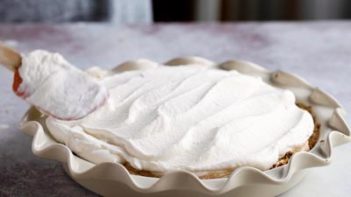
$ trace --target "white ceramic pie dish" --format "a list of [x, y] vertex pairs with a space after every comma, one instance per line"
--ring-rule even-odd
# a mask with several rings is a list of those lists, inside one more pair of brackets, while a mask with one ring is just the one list
[[[323, 166], [329, 164], [333, 147], [351, 141], [349, 128], [344, 118], [344, 111], [339, 103], [329, 95], [317, 88], [312, 86], [302, 79], [294, 75], [281, 71], [271, 72], [258, 65], [248, 62], [233, 60], [220, 64], [216, 64], [208, 60], [197, 57], [178, 58], [168, 61], [165, 65], [175, 66], [180, 65], [199, 64], [210, 67], [237, 71], [248, 75], [261, 76], [267, 83], [288, 89], [294, 92], [297, 102], [312, 107], [313, 112], [320, 127], [320, 134], [317, 144], [308, 152], [299, 152], [294, 154], [287, 165], [264, 171], [249, 167], [241, 167], [237, 169], [227, 178], [210, 179], [204, 180], [199, 178], [191, 172], [181, 171], [170, 172], [159, 178], [147, 177], [136, 175], [131, 175], [123, 165], [114, 163], [104, 163], [96, 165], [77, 156], [66, 146], [56, 141], [48, 132], [44, 121], [46, 117], [33, 107], [28, 110], [22, 121], [21, 127], [24, 132], [33, 136], [32, 151], [37, 156], [62, 162], [67, 173], [76, 181], [85, 187], [104, 196], [113, 196], [117, 195], [126, 196], [200, 196], [273, 196], [288, 190], [300, 181], [304, 176], [306, 169], [313, 167]], [[129, 70], [153, 68], [159, 64], [148, 60], [136, 60], [124, 63], [109, 71], [101, 71], [101, 75], [121, 72]]]

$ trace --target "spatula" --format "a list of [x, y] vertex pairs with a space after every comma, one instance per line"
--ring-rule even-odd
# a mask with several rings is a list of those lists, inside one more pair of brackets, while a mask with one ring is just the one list
[[[46, 114], [62, 120], [74, 120], [82, 118], [86, 116], [104, 104], [108, 97], [108, 93], [107, 89], [91, 76], [77, 68], [68, 69], [68, 71], [63, 70], [58, 73], [53, 73], [52, 76], [48, 76], [41, 81], [47, 82], [37, 87], [27, 87], [33, 84], [31, 84], [26, 81], [26, 77], [21, 76], [21, 67], [31, 65], [22, 65], [23, 61], [22, 56], [14, 50], [1, 44], [0, 45], [0, 64], [11, 70], [14, 74], [13, 90], [17, 95], [36, 107], [41, 111]], [[35, 75], [35, 72], [40, 72], [40, 70], [34, 72], [34, 76], [43, 77], [41, 74]], [[42, 64], [46, 64], [44, 60]]]

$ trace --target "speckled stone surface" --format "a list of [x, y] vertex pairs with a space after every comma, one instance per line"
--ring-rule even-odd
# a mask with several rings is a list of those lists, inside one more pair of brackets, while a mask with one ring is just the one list
[[[82, 68], [98, 65], [106, 68], [110, 68], [124, 61], [137, 58], [148, 58], [156, 61], [163, 62], [173, 57], [195, 55], [204, 57], [219, 62], [234, 58], [250, 60], [273, 70], [280, 69], [298, 74], [313, 84], [329, 92], [338, 99], [350, 114], [351, 110], [351, 22], [335, 22], [281, 23], [251, 23], [229, 24], [178, 24], [166, 25], [162, 24], [146, 26], [139, 25], [123, 26], [113, 26], [106, 24], [87, 24], [81, 23], [70, 25], [53, 26], [49, 25], [0, 25], [0, 40], [24, 53], [39, 48], [62, 53], [65, 57], [76, 65]], [[18, 128], [18, 122], [29, 106], [11, 92], [12, 75], [5, 69], [0, 67], [0, 196], [97, 196], [81, 187], [68, 177], [59, 163], [38, 158], [31, 153], [31, 137], [25, 135]], [[337, 148], [331, 165], [321, 168], [312, 169], [303, 182], [290, 191], [282, 195], [283, 197], [302, 196], [349, 196], [351, 192], [351, 143]], [[351, 119], [348, 115], [349, 123]]]

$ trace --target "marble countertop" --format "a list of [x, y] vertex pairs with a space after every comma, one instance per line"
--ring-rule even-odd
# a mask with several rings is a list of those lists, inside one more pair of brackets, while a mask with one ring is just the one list
[[[146, 58], [160, 62], [164, 62], [174, 57], [196, 55], [220, 62], [234, 58], [252, 61], [273, 70], [281, 69], [298, 74], [311, 83], [327, 91], [337, 98], [350, 114], [351, 110], [351, 21], [331, 22], [277, 23], [179, 24], [171, 24], [114, 26], [107, 24], [91, 24], [81, 23], [61, 25], [12, 25], [0, 24], [0, 40], [13, 47], [23, 52], [40, 48], [61, 53], [77, 66], [84, 68], [98, 65], [106, 68], [110, 68], [124, 61], [139, 58]], [[91, 192], [81, 187], [67, 176], [59, 163], [38, 158], [31, 153], [31, 138], [23, 133], [18, 128], [18, 122], [29, 106], [11, 92], [12, 77], [10, 72], [0, 66], [0, 196], [97, 196]], [[324, 167], [311, 169], [307, 177], [297, 187], [280, 196], [284, 197], [301, 196], [349, 196], [351, 192], [351, 143], [335, 149], [331, 165]], [[351, 122], [350, 115], [346, 119]]]

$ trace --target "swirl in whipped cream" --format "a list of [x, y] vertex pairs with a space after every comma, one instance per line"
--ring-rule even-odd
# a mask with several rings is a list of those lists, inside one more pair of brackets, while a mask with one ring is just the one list
[[294, 95], [291, 91], [277, 88], [263, 82], [261, 78], [244, 75], [234, 71], [226, 71], [193, 66], [167, 67], [161, 66], [157, 68], [140, 71], [128, 71], [103, 78], [101, 82], [109, 89], [110, 99], [107, 104], [85, 118], [78, 121], [64, 121], [49, 117], [46, 122], [50, 131], [55, 138], [68, 146], [80, 156], [95, 163], [110, 162], [127, 162], [135, 168], [161, 173], [172, 170], [189, 170], [195, 172], [224, 169], [247, 165], [259, 168], [263, 170], [268, 169], [284, 154], [298, 147], [303, 147], [313, 132], [314, 124], [311, 115], [306, 111], [296, 106]]

